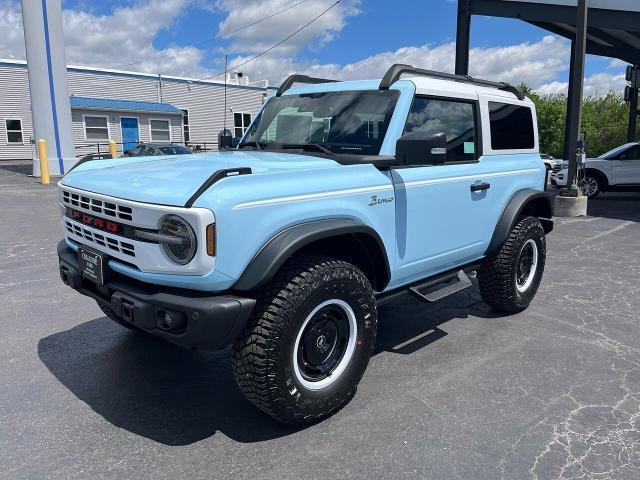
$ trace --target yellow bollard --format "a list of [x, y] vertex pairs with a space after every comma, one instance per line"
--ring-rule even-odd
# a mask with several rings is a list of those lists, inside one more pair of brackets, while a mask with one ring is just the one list
[[109, 143], [109, 150], [111, 155], [113, 159], [117, 158], [116, 142], [114, 140], [110, 140]]
[[37, 143], [38, 143], [38, 152], [40, 165], [41, 181], [42, 184], [50, 184], [49, 165], [47, 151], [46, 140], [40, 138]]

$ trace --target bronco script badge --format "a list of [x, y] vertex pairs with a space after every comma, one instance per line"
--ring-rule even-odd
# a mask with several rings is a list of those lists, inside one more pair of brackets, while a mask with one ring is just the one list
[[376, 195], [372, 195], [370, 201], [369, 206], [374, 206], [393, 202], [393, 197], [379, 197]]

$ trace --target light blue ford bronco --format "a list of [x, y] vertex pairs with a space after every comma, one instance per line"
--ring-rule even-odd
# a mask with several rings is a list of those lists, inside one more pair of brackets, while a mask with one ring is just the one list
[[552, 206], [545, 190], [546, 169], [539, 154], [536, 112], [533, 103], [509, 85], [394, 64], [382, 80], [342, 82], [293, 75], [263, 107], [237, 147], [210, 154], [175, 157], [140, 157], [86, 162], [78, 165], [60, 181], [60, 203], [65, 238], [58, 247], [60, 274], [65, 284], [94, 299], [109, 318], [132, 330], [153, 334], [184, 346], [217, 349], [230, 347], [235, 378], [242, 392], [257, 407], [289, 425], [313, 421], [332, 414], [352, 399], [376, 342], [377, 304], [407, 291], [426, 302], [434, 302], [473, 284], [467, 275], [475, 271], [483, 300], [500, 312], [518, 312], [528, 307], [539, 287], [545, 263], [545, 234], [552, 230]]

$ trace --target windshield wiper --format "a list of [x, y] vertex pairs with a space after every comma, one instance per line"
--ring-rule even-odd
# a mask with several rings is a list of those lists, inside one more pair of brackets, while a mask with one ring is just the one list
[[257, 141], [249, 141], [247, 142], [243, 142], [238, 145], [239, 148], [243, 148], [247, 146], [253, 146], [259, 149], [259, 150], [263, 150], [265, 145]]
[[315, 149], [315, 150], [325, 154], [332, 155], [333, 153], [332, 151], [316, 143], [308, 143], [306, 144], [283, 144], [279, 146], [284, 149], [300, 149], [304, 150]]

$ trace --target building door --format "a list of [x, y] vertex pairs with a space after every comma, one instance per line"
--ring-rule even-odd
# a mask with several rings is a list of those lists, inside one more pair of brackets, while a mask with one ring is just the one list
[[138, 144], [140, 140], [139, 137], [139, 126], [138, 119], [134, 117], [121, 117], [120, 119], [122, 136], [123, 148], [123, 152], [126, 152], [130, 150]]

